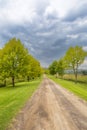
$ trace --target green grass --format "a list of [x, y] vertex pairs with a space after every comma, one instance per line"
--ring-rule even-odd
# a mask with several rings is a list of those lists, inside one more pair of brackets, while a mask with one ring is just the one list
[[37, 89], [39, 84], [41, 81], [41, 79], [38, 79], [30, 82], [26, 82], [16, 83], [16, 86], [13, 88], [11, 85], [3, 88], [0, 88], [0, 130], [5, 130], [11, 122], [12, 119], [24, 105], [26, 102], [31, 96], [33, 92]]
[[75, 84], [75, 82], [71, 81], [69, 81], [61, 79], [56, 78], [53, 76], [49, 76], [49, 78], [50, 78], [54, 81], [59, 84], [63, 87], [67, 89], [75, 94], [81, 98], [87, 101], [87, 83], [79, 83]]

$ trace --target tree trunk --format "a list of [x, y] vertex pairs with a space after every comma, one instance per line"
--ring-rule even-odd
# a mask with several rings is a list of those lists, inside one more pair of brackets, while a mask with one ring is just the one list
[[12, 77], [12, 82], [13, 88], [15, 86], [14, 77], [13, 75]]
[[77, 83], [77, 71], [75, 74], [75, 83]]
[[75, 83], [77, 83], [77, 73], [78, 73], [76, 69], [72, 69], [74, 70], [75, 79]]

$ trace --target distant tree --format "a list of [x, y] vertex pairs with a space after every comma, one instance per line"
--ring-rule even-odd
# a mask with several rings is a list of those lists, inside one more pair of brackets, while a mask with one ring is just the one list
[[43, 68], [43, 73], [45, 74], [49, 74], [50, 73], [48, 68]]
[[27, 65], [29, 61], [28, 60], [28, 52], [26, 48], [24, 46], [19, 39], [14, 38], [10, 40], [9, 41], [9, 42], [5, 44], [5, 45], [2, 50], [2, 56], [3, 58], [1, 60], [1, 64], [0, 64], [2, 69], [1, 73], [5, 74], [4, 75], [4, 76], [8, 76], [12, 78], [12, 83], [13, 87], [15, 85], [15, 81], [14, 81], [16, 76], [18, 76], [18, 74], [23, 74], [26, 70], [27, 72]]
[[78, 71], [78, 67], [83, 63], [85, 58], [87, 54], [82, 48], [83, 47], [77, 46], [73, 47], [70, 47], [66, 53], [65, 55], [65, 59], [64, 57], [66, 64], [67, 62], [67, 64], [69, 68], [73, 69], [73, 70], [75, 77], [75, 81], [77, 82]]
[[83, 70], [81, 71], [83, 75], [87, 75], [87, 70]]
[[51, 65], [49, 66], [49, 70], [50, 74], [54, 75], [55, 74], [57, 73], [57, 61], [53, 61]]
[[65, 66], [63, 58], [61, 58], [57, 63], [56, 71], [59, 75], [59, 76], [63, 77], [66, 66]]
[[40, 77], [42, 73], [42, 69], [39, 62], [32, 56], [30, 54], [28, 57], [29, 63], [27, 69], [27, 75], [26, 73], [28, 82], [30, 79], [33, 79], [37, 77]]

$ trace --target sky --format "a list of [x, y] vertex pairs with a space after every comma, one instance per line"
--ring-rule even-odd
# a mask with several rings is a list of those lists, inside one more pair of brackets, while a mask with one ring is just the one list
[[[44, 67], [48, 67], [51, 63], [52, 61], [60, 59], [61, 57], [65, 55], [65, 53], [70, 46], [75, 46], [77, 45], [82, 46], [85, 51], [87, 51], [87, 0], [0, 0], [0, 48], [2, 48], [6, 42], [10, 39], [14, 37], [19, 38], [22, 42], [28, 49], [30, 53], [31, 54], [40, 61], [41, 65]], [[81, 65], [81, 68], [87, 69], [87, 59], [85, 59], [84, 64]]]

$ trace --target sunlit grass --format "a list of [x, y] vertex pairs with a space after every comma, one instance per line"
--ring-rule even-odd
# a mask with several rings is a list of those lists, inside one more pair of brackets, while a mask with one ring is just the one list
[[31, 96], [33, 92], [37, 89], [39, 84], [41, 80], [42, 79], [37, 79], [39, 80], [35, 80], [30, 82], [26, 82], [16, 83], [16, 86], [13, 88], [11, 85], [3, 88], [0, 88], [0, 130], [5, 130], [7, 126], [8, 126], [12, 119], [17, 113], [24, 105], [26, 102]]
[[67, 89], [77, 95], [81, 98], [85, 100], [87, 100], [87, 83], [82, 83], [78, 82], [77, 85], [75, 82], [71, 81], [69, 81], [61, 79], [56, 78], [53, 76], [49, 76], [52, 80], [59, 84], [63, 87]]

